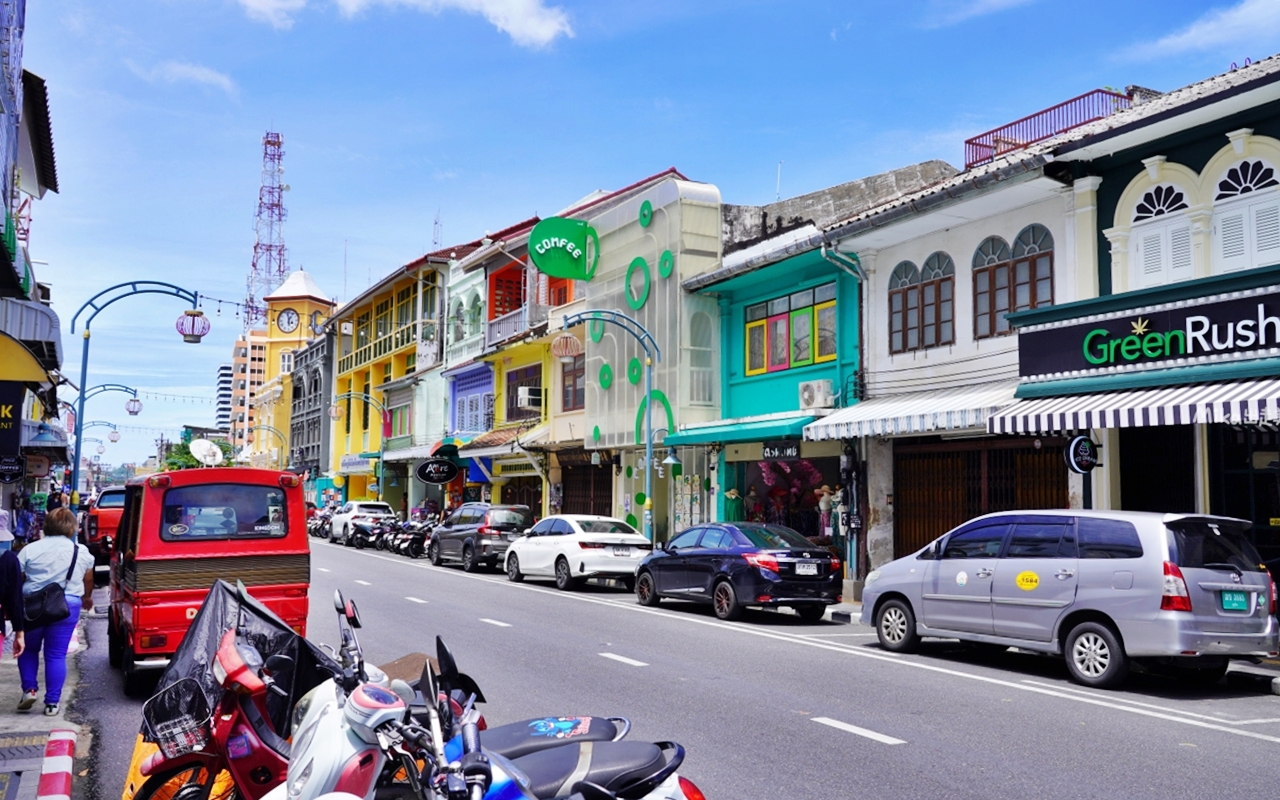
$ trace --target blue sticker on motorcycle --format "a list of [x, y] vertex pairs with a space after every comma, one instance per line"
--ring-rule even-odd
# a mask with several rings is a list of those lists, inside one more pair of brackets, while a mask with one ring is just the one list
[[528, 726], [532, 729], [530, 736], [543, 736], [557, 738], [570, 738], [588, 733], [592, 718], [587, 717], [547, 718], [531, 721]]

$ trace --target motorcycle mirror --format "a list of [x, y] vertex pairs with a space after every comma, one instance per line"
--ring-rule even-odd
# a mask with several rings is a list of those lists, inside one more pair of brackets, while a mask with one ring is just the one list
[[447, 691], [457, 687], [458, 679], [458, 672], [456, 662], [450, 650], [438, 635], [436, 639], [437, 659], [440, 679], [440, 683]]
[[268, 673], [274, 674], [291, 670], [294, 664], [294, 659], [288, 655], [282, 654], [275, 654], [268, 657], [265, 662], [264, 666]]
[[434, 705], [439, 692], [435, 672], [433, 671], [430, 659], [426, 659], [424, 663], [419, 681], [419, 690], [423, 697], [425, 704], [429, 707]]
[[340, 614], [346, 613], [345, 612], [346, 603], [340, 590], [335, 589], [334, 594], [334, 606], [336, 611]]
[[354, 600], [349, 600], [346, 604], [344, 614], [351, 627], [358, 629], [362, 627], [359, 613]]

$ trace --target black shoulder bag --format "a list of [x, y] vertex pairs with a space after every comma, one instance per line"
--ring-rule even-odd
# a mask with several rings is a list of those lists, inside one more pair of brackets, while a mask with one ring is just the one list
[[24, 619], [26, 628], [30, 630], [46, 626], [66, 619], [70, 614], [65, 595], [65, 588], [74, 572], [80, 546], [73, 539], [73, 557], [62, 585], [50, 584], [31, 594], [24, 597]]

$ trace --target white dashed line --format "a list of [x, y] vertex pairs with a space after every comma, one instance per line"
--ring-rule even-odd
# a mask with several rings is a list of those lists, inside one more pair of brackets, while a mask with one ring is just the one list
[[409, 596], [405, 596], [404, 600], [405, 599], [411, 602], [421, 604], [426, 604], [428, 601], [418, 598]]
[[632, 666], [637, 667], [645, 667], [650, 665], [645, 662], [643, 662], [615, 654], [609, 653], [599, 653], [600, 656]]
[[501, 627], [512, 627], [511, 624], [487, 618], [481, 618], [479, 621], [496, 626]]
[[905, 741], [873, 731], [836, 720], [824, 717], [812, 717], [812, 721], [840, 730], [876, 741], [884, 744], [891, 745], [905, 744]]
[[370, 586], [371, 584], [372, 583], [362, 580], [356, 579], [354, 582], [363, 586]]
[[327, 573], [331, 572], [331, 570], [327, 568], [317, 567], [318, 571], [322, 572]]

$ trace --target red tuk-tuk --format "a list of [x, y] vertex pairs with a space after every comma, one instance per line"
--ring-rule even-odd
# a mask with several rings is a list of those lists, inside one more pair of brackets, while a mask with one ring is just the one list
[[305, 635], [310, 569], [305, 507], [300, 478], [293, 473], [249, 468], [212, 468], [166, 472], [131, 480], [126, 487], [125, 505], [110, 560], [109, 663], [124, 670], [127, 695], [141, 691], [143, 673], [166, 667], [215, 580], [242, 581], [251, 593], [301, 635]]

